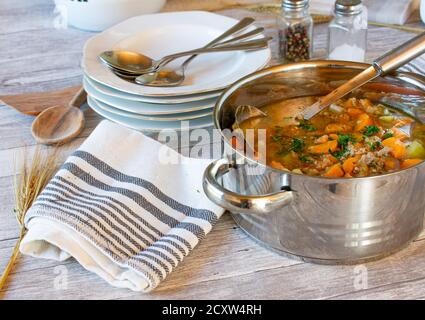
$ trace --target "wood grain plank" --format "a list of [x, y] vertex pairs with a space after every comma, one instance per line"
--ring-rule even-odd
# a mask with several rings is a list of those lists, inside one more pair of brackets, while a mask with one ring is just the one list
[[[368, 290], [356, 290], [354, 286], [354, 266], [323, 266], [297, 262], [276, 255], [277, 265], [267, 264], [266, 268], [258, 267], [271, 252], [258, 247], [253, 251], [230, 250], [231, 255], [222, 256], [227, 262], [217, 261], [227, 249], [227, 240], [220, 241], [214, 251], [202, 250], [205, 245], [210, 246], [221, 234], [218, 228], [211, 233], [209, 241], [204, 241], [156, 291], [148, 294], [136, 293], [126, 290], [107, 290], [107, 284], [94, 278], [91, 274], [82, 272], [78, 265], [70, 264], [68, 268], [69, 276], [69, 285], [67, 290], [60, 291], [60, 296], [66, 298], [74, 298], [76, 293], [81, 299], [93, 299], [100, 296], [104, 299], [257, 299], [316, 299], [335, 298], [352, 295], [361, 298], [374, 291], [379, 292], [380, 288], [387, 286], [387, 294], [394, 298], [403, 297], [397, 292], [407, 283], [413, 283], [425, 277], [424, 261], [425, 241], [417, 242], [401, 252], [383, 260], [366, 264], [368, 272]], [[18, 270], [4, 297], [12, 299], [23, 293], [25, 297], [33, 298], [38, 287], [43, 286], [40, 298], [55, 298], [58, 294], [57, 290], [51, 285], [53, 268], [43, 268], [22, 272]], [[248, 273], [240, 269], [247, 265], [256, 265]], [[263, 249], [266, 257], [258, 255]], [[423, 296], [423, 289], [416, 293]], [[205, 262], [202, 253], [207, 258]], [[215, 273], [221, 273], [218, 278]], [[229, 273], [229, 268], [234, 271]]]
[[[170, 288], [175, 288], [202, 282], [226, 278], [245, 273], [250, 273], [267, 268], [273, 268], [297, 264], [301, 262], [284, 258], [257, 245], [251, 241], [247, 241], [247, 237], [234, 223], [230, 216], [224, 216], [214, 229], [195, 251], [190, 254], [178, 268], [163, 284]], [[6, 298], [14, 298], [13, 291], [21, 292], [28, 283], [32, 278], [38, 278], [31, 281], [37, 281], [38, 285], [33, 290], [41, 286], [46, 289], [42, 291], [46, 298], [55, 296], [54, 288], [46, 288], [43, 284], [49, 273], [51, 279], [51, 267], [31, 269], [29, 262], [27, 269], [17, 269], [14, 278], [7, 290]], [[81, 286], [79, 279], [93, 276], [89, 273], [79, 270], [78, 274], [73, 274], [69, 276], [70, 285]], [[109, 286], [101, 280], [99, 290], [90, 290], [82, 288], [86, 293], [85, 298], [92, 299]], [[115, 298], [124, 294], [128, 294], [129, 290], [108, 290], [107, 296], [102, 294], [102, 298]], [[24, 266], [27, 260], [39, 260], [27, 257], [22, 257]], [[73, 262], [70, 272], [75, 268]], [[0, 258], [0, 265], [4, 259]], [[85, 284], [91, 287], [92, 283]]]
[[[369, 290], [356, 291], [353, 285], [353, 266], [322, 266], [304, 263], [282, 257], [261, 247], [252, 241], [237, 227], [229, 216], [225, 215], [209, 235], [161, 285], [154, 293], [144, 294], [113, 288], [93, 274], [84, 270], [74, 259], [61, 263], [27, 257], [20, 258], [4, 297], [10, 299], [26, 298], [31, 299], [49, 298], [54, 299], [145, 299], [194, 298], [227, 299], [247, 298], [295, 299], [308, 298], [314, 299], [401, 298], [425, 298], [424, 288], [425, 266], [425, 232], [409, 247], [396, 255], [367, 265], [369, 276]], [[50, 0], [16, 0], [3, 3], [0, 12], [0, 45], [2, 52], [0, 59], [0, 95], [53, 90], [81, 84], [80, 60], [83, 43], [94, 34], [73, 29], [53, 30], [51, 23], [51, 13], [54, 3]], [[29, 130], [33, 118], [21, 115], [7, 107], [0, 105], [0, 269], [5, 266], [19, 230], [12, 214], [13, 204], [12, 181], [14, 157], [27, 147], [29, 152], [36, 146]], [[218, 9], [245, 3], [258, 2], [253, 0], [237, 1], [227, 0], [202, 2], [193, 0], [169, 0], [165, 10], [198, 9], [206, 5], [222, 14], [238, 18], [250, 15], [257, 17], [258, 25], [266, 27], [266, 34], [276, 37], [275, 14], [253, 12], [245, 9]], [[369, 31], [367, 59], [370, 60], [414, 35], [409, 33], [372, 26]], [[87, 125], [81, 136], [61, 151], [61, 161], [84, 141], [102, 118], [92, 112], [86, 111]], [[315, 27], [315, 58], [323, 58], [326, 53], [326, 24]], [[56, 290], [54, 284], [56, 267], [64, 265], [67, 269], [69, 283], [67, 290]], [[171, 145], [182, 152], [190, 152], [191, 144], [178, 145], [176, 140]], [[272, 64], [279, 63], [276, 40], [271, 45], [273, 55]]]

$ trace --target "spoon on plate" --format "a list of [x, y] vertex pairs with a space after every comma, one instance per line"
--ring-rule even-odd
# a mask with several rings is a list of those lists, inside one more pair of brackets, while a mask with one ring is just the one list
[[105, 51], [99, 56], [102, 62], [114, 71], [118, 69], [120, 73], [130, 76], [137, 76], [154, 71], [170, 61], [185, 56], [206, 53], [231, 51], [252, 50], [257, 50], [268, 46], [268, 41], [272, 39], [271, 37], [266, 37], [260, 39], [236, 43], [224, 46], [217, 46], [209, 48], [202, 48], [169, 55], [157, 61], [155, 61], [148, 57], [142, 54], [128, 51]]
[[[121, 71], [122, 72], [138, 73], [141, 74], [140, 70], [148, 69], [153, 67], [155, 61], [147, 56], [139, 53], [135, 52], [120, 50], [114, 51], [107, 51], [102, 53], [99, 57], [101, 60], [103, 62], [109, 66]], [[233, 34], [237, 33], [243, 30], [253, 23], [255, 19], [251, 17], [246, 17], [240, 21], [216, 39], [214, 41], [218, 39], [217, 43], [218, 42]]]
[[321, 111], [344, 96], [368, 82], [380, 76], [395, 70], [409, 62], [420, 55], [425, 54], [425, 31], [419, 35], [406, 42], [378, 58], [373, 61], [372, 65], [347, 82], [340, 86], [324, 97], [320, 98], [317, 102], [303, 110], [298, 117], [307, 120], [309, 120]]
[[[185, 60], [177, 69], [173, 69], [159, 68], [153, 72], [147, 73], [141, 75], [135, 79], [136, 83], [147, 86], [160, 87], [166, 87], [177, 86], [181, 84], [185, 79], [185, 73], [186, 69], [191, 62], [197, 57], [197, 55], [193, 55]], [[223, 42], [219, 42], [234, 33], [230, 28], [228, 31], [212, 41], [205, 46], [204, 48], [214, 47], [217, 44], [222, 45], [226, 45], [232, 43], [236, 43], [242, 40], [250, 38], [263, 32], [265, 28], [257, 28], [247, 33], [237, 37], [228, 40]], [[172, 61], [173, 60], [169, 60], [168, 63]], [[166, 64], [164, 62], [163, 66]]]
[[49, 145], [56, 144], [60, 145], [65, 143], [76, 137], [82, 130], [85, 122], [84, 115], [80, 108], [86, 101], [87, 95], [82, 87], [76, 94], [68, 105], [62, 106], [57, 106], [49, 107], [39, 114], [33, 122], [31, 130], [33, 136], [38, 143]]

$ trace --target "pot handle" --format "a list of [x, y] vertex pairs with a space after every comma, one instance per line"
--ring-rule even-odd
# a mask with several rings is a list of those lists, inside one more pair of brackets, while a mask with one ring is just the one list
[[219, 206], [229, 211], [237, 213], [254, 214], [265, 214], [282, 208], [290, 203], [293, 198], [293, 191], [284, 191], [284, 190], [273, 193], [262, 195], [244, 195], [233, 192], [224, 188], [224, 187], [216, 180], [228, 172], [235, 164], [230, 163], [225, 159], [220, 159], [213, 162], [206, 168], [203, 179], [203, 189], [209, 199]]

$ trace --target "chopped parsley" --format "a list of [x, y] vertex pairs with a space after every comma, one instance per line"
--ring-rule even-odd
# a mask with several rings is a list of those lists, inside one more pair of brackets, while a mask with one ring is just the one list
[[350, 134], [346, 134], [344, 135], [339, 135], [337, 141], [340, 146], [344, 149], [347, 147], [349, 142], [356, 142], [353, 136], [349, 135]]
[[301, 120], [299, 125], [297, 126], [307, 131], [315, 131], [318, 129], [315, 127], [306, 120]]
[[381, 142], [378, 141], [373, 143], [369, 142], [368, 144], [371, 150], [371, 151], [375, 151], [380, 145], [381, 147]]
[[342, 149], [333, 153], [329, 152], [338, 159], [342, 158], [343, 157], [348, 153], [348, 149], [347, 148], [349, 143], [352, 142], [356, 142], [356, 141], [353, 136], [348, 134], [343, 134], [345, 135], [339, 135], [337, 141], [339, 145], [341, 148]]
[[302, 151], [304, 149], [305, 143], [302, 139], [297, 138], [293, 138], [292, 141], [291, 146], [289, 150], [292, 151], [299, 152], [297, 151]]
[[313, 160], [309, 157], [305, 155], [301, 155], [299, 159], [304, 163], [310, 164], [308, 163], [313, 163]]
[[392, 137], [395, 135], [391, 132], [387, 132], [382, 136], [382, 140], [384, 140]]
[[373, 125], [369, 125], [371, 126], [366, 126], [364, 130], [363, 131], [363, 132], [365, 136], [369, 137], [378, 133], [379, 133], [380, 129], [377, 126]]
[[283, 128], [280, 126], [275, 126], [274, 129], [276, 133], [277, 134], [281, 134]]
[[280, 135], [275, 135], [271, 137], [274, 142], [280, 142], [282, 140], [282, 136]]
[[332, 153], [333, 156], [339, 160], [340, 159], [346, 155], [347, 154], [347, 150], [343, 149], [344, 150], [335, 151], [337, 152]]

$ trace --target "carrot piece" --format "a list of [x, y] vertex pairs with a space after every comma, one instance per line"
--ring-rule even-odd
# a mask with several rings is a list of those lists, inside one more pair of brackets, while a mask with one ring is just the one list
[[339, 163], [339, 160], [331, 154], [325, 154], [322, 156], [322, 160], [326, 161], [331, 164], [334, 164]]
[[328, 133], [334, 133], [351, 131], [351, 126], [345, 124], [335, 123], [330, 123], [332, 124], [328, 124], [325, 128], [325, 132]]
[[338, 140], [338, 135], [333, 133], [334, 134], [329, 134], [329, 138], [333, 140]]
[[406, 159], [402, 161], [400, 167], [402, 169], [408, 168], [416, 165], [422, 162], [424, 160], [420, 159]]
[[325, 143], [312, 146], [309, 147], [308, 150], [310, 153], [319, 154], [327, 154], [336, 150], [338, 146], [338, 142], [336, 140], [332, 140]]
[[337, 163], [329, 168], [323, 175], [325, 177], [335, 177], [333, 178], [339, 177], [343, 177], [345, 174], [342, 168], [340, 163]]
[[365, 113], [363, 113], [358, 116], [358, 117], [355, 128], [355, 131], [359, 132], [363, 130], [366, 126], [373, 125], [373, 122], [369, 115]]
[[347, 111], [348, 115], [352, 117], [356, 117], [363, 113], [364, 112], [360, 109], [356, 108], [348, 108]]
[[328, 135], [324, 135], [320, 137], [315, 140], [315, 143], [319, 144], [327, 142], [329, 140], [329, 136]]
[[391, 132], [394, 134], [392, 135], [402, 141], [409, 139], [409, 135], [408, 135], [402, 131], [398, 129], [395, 127], [394, 126], [391, 130]]
[[354, 156], [356, 157], [351, 157], [346, 159], [343, 164], [342, 167], [345, 173], [347, 174], [351, 174], [353, 172], [355, 165], [355, 161], [356, 163], [359, 159], [359, 156]]
[[279, 162], [275, 161], [271, 161], [270, 165], [274, 168], [276, 169], [283, 170], [289, 170], [287, 169]]
[[382, 145], [386, 147], [390, 148], [390, 152], [395, 158], [400, 159], [404, 157], [406, 155], [407, 151], [405, 144], [395, 137], [391, 137], [382, 141]]
[[234, 149], [236, 149], [238, 144], [237, 137], [233, 136], [232, 138], [231, 136], [231, 144]]
[[361, 141], [363, 137], [363, 134], [359, 133], [355, 132], [357, 133], [352, 133], [352, 137], [353, 137], [355, 141]]
[[400, 166], [400, 161], [398, 159], [392, 158], [385, 158], [384, 160], [384, 164], [385, 170], [389, 171], [392, 170], [397, 170]]
[[404, 117], [406, 118], [398, 119], [394, 125], [396, 127], [402, 127], [413, 122], [414, 122], [414, 120], [410, 118], [406, 117]]

